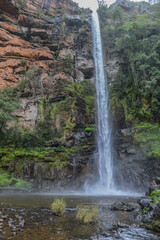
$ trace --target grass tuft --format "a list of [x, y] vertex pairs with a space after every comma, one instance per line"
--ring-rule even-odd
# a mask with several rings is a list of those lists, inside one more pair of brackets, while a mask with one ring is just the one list
[[54, 214], [59, 215], [64, 215], [65, 210], [66, 206], [66, 204], [64, 200], [62, 199], [57, 199], [51, 204], [51, 208]]
[[82, 223], [86, 224], [90, 224], [94, 222], [98, 219], [99, 213], [99, 211], [98, 206], [93, 205], [87, 206], [89, 205], [78, 205], [78, 210], [76, 215], [76, 219]]

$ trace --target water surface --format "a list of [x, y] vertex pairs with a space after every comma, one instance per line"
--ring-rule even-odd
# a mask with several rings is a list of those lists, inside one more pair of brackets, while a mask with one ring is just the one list
[[[1, 219], [3, 216], [3, 228], [0, 234], [7, 239], [28, 240], [52, 240], [50, 239], [59, 240], [98, 240], [102, 240], [107, 239], [112, 240], [116, 239], [131, 240], [155, 240], [160, 239], [157, 235], [138, 227], [128, 220], [128, 212], [115, 212], [110, 210], [110, 206], [116, 201], [131, 202], [137, 202], [136, 198], [120, 196], [101, 197], [73, 196], [63, 196], [67, 205], [66, 213], [62, 217], [53, 215], [53, 214], [50, 208], [52, 202], [58, 196], [39, 194], [8, 194], [0, 193], [0, 230], [1, 228]], [[94, 204], [99, 206], [100, 212], [100, 221], [92, 225], [86, 225], [80, 224], [75, 218], [76, 208], [79, 203], [86, 204]], [[117, 223], [130, 224], [128, 228], [125, 224], [123, 228], [117, 227]], [[9, 224], [13, 226], [9, 228]], [[25, 221], [23, 226], [23, 221]]]

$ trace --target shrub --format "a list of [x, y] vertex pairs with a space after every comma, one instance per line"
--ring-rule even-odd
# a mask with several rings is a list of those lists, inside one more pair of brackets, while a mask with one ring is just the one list
[[153, 202], [160, 202], [160, 190], [155, 190], [151, 192], [150, 197], [151, 198]]
[[66, 205], [65, 201], [62, 199], [57, 199], [51, 204], [51, 208], [53, 212], [57, 215], [63, 215], [65, 211]]
[[93, 223], [94, 221], [98, 219], [99, 213], [99, 211], [98, 206], [90, 205], [92, 206], [82, 205], [78, 205], [78, 210], [76, 215], [76, 219], [82, 223], [87, 224]]
[[15, 116], [12, 115], [12, 112], [21, 107], [19, 103], [18, 104], [18, 99], [15, 95], [15, 89], [10, 87], [6, 87], [3, 91], [0, 91], [0, 131], [2, 131], [4, 129], [7, 122], [15, 119]]

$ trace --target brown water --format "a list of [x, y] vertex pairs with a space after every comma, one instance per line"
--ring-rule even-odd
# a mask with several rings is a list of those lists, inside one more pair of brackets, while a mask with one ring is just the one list
[[[117, 212], [111, 211], [109, 206], [114, 202], [119, 200], [124, 202], [135, 202], [137, 199], [126, 197], [96, 197], [74, 196], [63, 196], [67, 205], [66, 211], [63, 217], [58, 216], [54, 216], [50, 209], [50, 205], [56, 197], [52, 195], [22, 194], [0, 194], [0, 227], [1, 231], [0, 235], [7, 239], [28, 240], [84, 240], [102, 240], [106, 239], [111, 240], [117, 239], [130, 240], [154, 240], [160, 239], [159, 237], [142, 228], [139, 228], [129, 221], [127, 212]], [[100, 221], [93, 225], [85, 225], [81, 224], [75, 220], [76, 206], [81, 203], [84, 204], [94, 204], [99, 206], [100, 212]], [[117, 227], [118, 222], [123, 224], [130, 223], [129, 227], [125, 226], [121, 228]]]

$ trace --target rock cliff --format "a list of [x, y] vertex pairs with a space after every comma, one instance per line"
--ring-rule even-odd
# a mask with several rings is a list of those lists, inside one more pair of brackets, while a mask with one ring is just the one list
[[[149, 109], [143, 96], [143, 91], [141, 90], [142, 97], [138, 98], [137, 92], [140, 87], [134, 87], [131, 82], [137, 81], [138, 83], [143, 81], [143, 75], [139, 69], [135, 67], [138, 61], [135, 56], [142, 50], [137, 51], [135, 46], [137, 42], [142, 44], [141, 46], [145, 48], [145, 40], [149, 42], [149, 38], [153, 39], [152, 32], [145, 18], [150, 20], [152, 25], [152, 18], [150, 5], [144, 2], [134, 3], [126, 0], [120, 1], [122, 0], [114, 2], [116, 3], [109, 8], [103, 7], [99, 10], [100, 16], [104, 46], [106, 65], [106, 69], [110, 93], [111, 115], [111, 119], [113, 131], [114, 161], [114, 175], [117, 186], [125, 190], [144, 191], [155, 177], [160, 175], [160, 158], [158, 153], [159, 139], [159, 126], [153, 119], [148, 120], [145, 114], [138, 119], [138, 117], [141, 113], [141, 108], [138, 108], [136, 104], [134, 104], [137, 100], [142, 106], [142, 112], [145, 108]], [[138, 29], [141, 25], [143, 21], [143, 29], [146, 24], [147, 26], [145, 31], [149, 32], [148, 38], [144, 40], [143, 36], [139, 34]], [[131, 40], [131, 46], [127, 45], [127, 37]], [[129, 27], [133, 25], [137, 27], [136, 30]], [[133, 55], [135, 57], [134, 62], [131, 60]], [[129, 72], [127, 69], [131, 69], [131, 75]], [[140, 79], [136, 78], [139, 73]], [[134, 111], [137, 113], [132, 117]], [[151, 77], [147, 80], [151, 82]], [[155, 34], [159, 34], [155, 30]], [[151, 110], [154, 105], [152, 103]], [[151, 46], [154, 45], [152, 41]]]
[[[93, 161], [94, 141], [94, 93], [93, 76], [94, 66], [92, 50], [91, 23], [91, 14], [90, 10], [83, 10], [70, 0], [46, 0], [42, 1], [34, 0], [21, 0], [23, 1], [2, 0], [0, 6], [0, 89], [4, 98], [6, 94], [6, 87], [13, 88], [13, 94], [10, 103], [16, 98], [19, 105], [17, 108], [8, 112], [10, 117], [2, 121], [1, 126], [1, 131], [2, 135], [1, 140], [2, 144], [1, 154], [2, 172], [6, 171], [18, 178], [22, 178], [31, 182], [33, 187], [38, 188], [60, 187], [66, 185], [72, 186], [73, 178], [80, 188], [85, 177], [90, 172], [84, 168], [91, 168], [92, 164], [88, 164], [90, 160]], [[35, 151], [31, 153], [27, 153], [20, 150], [18, 156], [15, 149], [26, 148], [25, 143], [30, 148], [35, 147], [44, 148], [44, 152], [40, 150], [41, 157]], [[10, 138], [16, 138], [18, 132], [20, 137], [13, 141], [9, 141]], [[4, 144], [5, 146], [9, 150], [4, 150]], [[27, 133], [29, 137], [24, 137]], [[42, 138], [42, 142], [38, 141]]]

